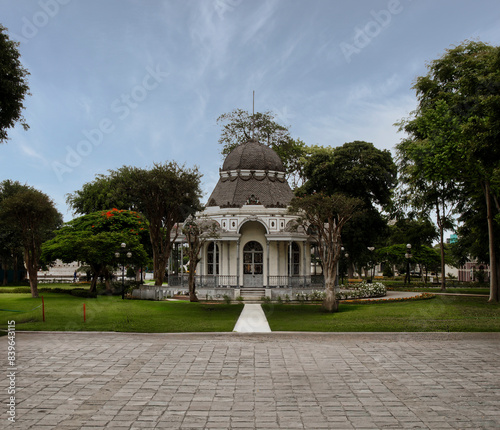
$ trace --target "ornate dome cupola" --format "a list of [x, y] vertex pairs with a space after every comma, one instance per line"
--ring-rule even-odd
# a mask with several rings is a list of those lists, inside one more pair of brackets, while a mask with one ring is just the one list
[[220, 178], [208, 201], [207, 206], [236, 207], [240, 208], [244, 205], [262, 205], [266, 207], [286, 207], [293, 197], [293, 193], [285, 177], [285, 170], [279, 156], [269, 147], [261, 144], [255, 139], [250, 139], [249, 141], [236, 147], [226, 158], [220, 171]]

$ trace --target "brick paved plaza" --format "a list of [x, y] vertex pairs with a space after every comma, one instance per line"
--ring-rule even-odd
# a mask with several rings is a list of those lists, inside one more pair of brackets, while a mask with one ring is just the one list
[[[500, 333], [484, 334], [357, 334], [353, 333], [313, 334], [272, 333], [268, 334], [159, 334], [23, 333], [17, 332], [16, 423], [7, 422], [7, 377], [4, 372], [1, 394], [3, 428], [22, 429], [100, 429], [104, 428], [213, 429], [391, 429], [420, 428], [433, 429], [500, 428]], [[7, 340], [5, 336], [0, 339], [3, 367], [6, 362]]]

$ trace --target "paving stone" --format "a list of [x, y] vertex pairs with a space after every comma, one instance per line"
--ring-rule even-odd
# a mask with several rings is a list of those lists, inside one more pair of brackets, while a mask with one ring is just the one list
[[[51, 429], [72, 430], [105, 428], [214, 429], [329, 429], [453, 429], [500, 428], [500, 369], [497, 365], [500, 334], [350, 333], [188, 334], [34, 333], [17, 332], [16, 339], [19, 350], [16, 399], [17, 405], [16, 429]], [[0, 351], [6, 350], [6, 337], [0, 337]], [[6, 405], [6, 394], [0, 393], [0, 405]], [[4, 354], [0, 354], [0, 366], [6, 366]]]

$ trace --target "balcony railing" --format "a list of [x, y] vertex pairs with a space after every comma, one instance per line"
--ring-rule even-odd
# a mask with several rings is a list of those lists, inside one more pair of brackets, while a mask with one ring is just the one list
[[[311, 276], [269, 276], [267, 284], [262, 286], [268, 288], [298, 288], [303, 287], [324, 288], [324, 280], [322, 275], [313, 275]], [[196, 288], [237, 288], [241, 287], [242, 277], [238, 283], [238, 276], [234, 275], [195, 275]], [[188, 273], [181, 275], [168, 275], [168, 285], [172, 287], [188, 287]]]
[[[196, 287], [211, 288], [228, 288], [232, 287], [236, 288], [238, 286], [237, 275], [195, 275], [195, 283]], [[184, 287], [188, 287], [188, 274], [181, 275], [168, 275], [168, 285], [174, 287], [182, 286]]]

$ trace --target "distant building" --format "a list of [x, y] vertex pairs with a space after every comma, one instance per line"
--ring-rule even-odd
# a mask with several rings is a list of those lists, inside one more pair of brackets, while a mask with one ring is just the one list
[[452, 244], [457, 242], [458, 238], [457, 234], [452, 234], [446, 241], [447, 244]]
[[468, 262], [464, 265], [458, 269], [458, 280], [466, 282], [489, 282], [490, 278], [490, 270], [489, 265], [483, 263], [475, 262]]
[[38, 275], [38, 282], [52, 282], [56, 280], [64, 280], [66, 281], [73, 280], [75, 272], [79, 269], [81, 264], [80, 262], [64, 263], [60, 260], [56, 260], [47, 270], [39, 270]]

